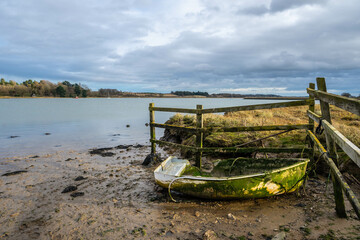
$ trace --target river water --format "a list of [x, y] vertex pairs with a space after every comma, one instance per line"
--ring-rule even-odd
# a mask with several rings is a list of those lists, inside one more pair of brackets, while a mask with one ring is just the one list
[[[233, 98], [115, 98], [111, 99], [101, 98], [74, 99], [64, 98], [42, 98], [20, 99], [14, 98], [10, 99], [0, 99], [0, 158], [5, 157], [22, 156], [34, 154], [38, 155], [63, 150], [83, 150], [96, 147], [102, 147], [115, 146], [121, 144], [149, 144], [149, 127], [144, 126], [149, 120], [148, 105], [152, 102], [159, 107], [196, 108], [196, 104], [202, 104], [204, 108], [239, 106], [274, 102], [278, 102], [281, 100], [257, 100]], [[155, 112], [156, 122], [163, 123], [175, 113], [169, 113]], [[157, 132], [158, 138], [163, 134], [160, 128]]]

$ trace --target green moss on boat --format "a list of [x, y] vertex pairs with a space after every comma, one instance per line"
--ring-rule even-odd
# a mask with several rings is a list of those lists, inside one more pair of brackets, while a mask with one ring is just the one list
[[155, 179], [160, 186], [171, 189], [189, 195], [202, 198], [215, 199], [261, 198], [292, 192], [296, 190], [302, 185], [308, 161], [308, 159], [251, 159], [243, 158], [220, 160], [214, 163], [214, 169], [210, 172], [204, 172], [195, 167], [190, 165], [189, 161], [173, 157], [169, 157], [154, 171]]

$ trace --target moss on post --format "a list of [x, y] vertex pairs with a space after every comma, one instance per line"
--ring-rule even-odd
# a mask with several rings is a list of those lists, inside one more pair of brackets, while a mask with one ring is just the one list
[[149, 105], [150, 121], [150, 133], [151, 149], [151, 153], [155, 155], [156, 153], [156, 143], [151, 141], [152, 140], [156, 140], [155, 132], [155, 128], [152, 124], [156, 123], [155, 122], [155, 114], [153, 110], [154, 104], [155, 103], [150, 103]]
[[[200, 170], [201, 168], [201, 163], [202, 153], [201, 149], [203, 146], [203, 132], [201, 131], [198, 131], [196, 135], [196, 146], [198, 149], [196, 153], [196, 165]], [[197, 120], [196, 127], [198, 130], [200, 129], [202, 130], [203, 128], [203, 115], [201, 111], [202, 111], [203, 107], [202, 105], [197, 105]]]
[[[334, 194], [336, 206], [336, 211], [338, 216], [344, 218], [346, 217], [346, 213], [343, 193], [341, 185], [334, 175], [335, 174], [332, 170], [331, 173], [334, 190]], [[325, 132], [326, 134], [326, 139], [327, 149], [329, 154], [331, 158], [335, 160], [336, 165], [338, 165], [338, 160], [335, 143], [330, 134]], [[322, 118], [324, 119], [331, 124], [331, 117], [329, 103], [320, 100], [321, 111], [322, 113]], [[325, 92], [327, 92], [325, 78], [316, 78], [317, 82], [318, 90]]]
[[[309, 104], [309, 110], [313, 112], [315, 112], [315, 98], [309, 94], [309, 99], [311, 102]], [[309, 130], [312, 132], [314, 132], [314, 120], [309, 117]], [[315, 89], [315, 84], [313, 83], [309, 83], [309, 88], [311, 89]]]

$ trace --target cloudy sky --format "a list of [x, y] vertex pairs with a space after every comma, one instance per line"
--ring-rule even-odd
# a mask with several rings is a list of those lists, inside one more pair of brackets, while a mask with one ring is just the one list
[[254, 1], [236, 0], [101, 0], [0, 0], [0, 76], [8, 80], [44, 79], [56, 82], [66, 80], [85, 84], [94, 90], [100, 88], [115, 88], [126, 91], [144, 91], [167, 92], [175, 90], [244, 93], [272, 93], [284, 95], [304, 95], [309, 82], [315, 82], [316, 77], [326, 77], [329, 90], [335, 93], [349, 92], [356, 96], [360, 94], [360, 0], [260, 0]]

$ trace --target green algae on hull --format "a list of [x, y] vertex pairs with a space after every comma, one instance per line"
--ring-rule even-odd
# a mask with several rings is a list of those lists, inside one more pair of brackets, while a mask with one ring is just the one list
[[171, 181], [171, 189], [189, 195], [202, 198], [215, 199], [261, 198], [272, 196], [295, 191], [302, 185], [308, 161], [308, 159], [251, 159], [239, 158], [234, 160], [234, 159], [221, 160], [215, 163], [214, 169], [211, 173], [203, 172], [192, 166], [187, 165], [183, 173], [178, 177], [172, 179], [169, 183], [162, 182], [157, 179], [157, 183], [164, 187], [169, 187]]

